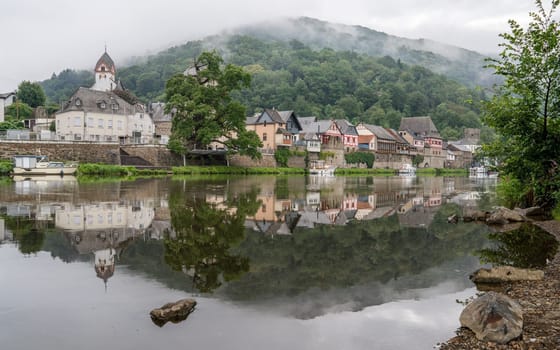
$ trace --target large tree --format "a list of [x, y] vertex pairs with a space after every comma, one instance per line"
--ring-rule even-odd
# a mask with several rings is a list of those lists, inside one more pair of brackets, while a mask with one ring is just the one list
[[17, 99], [33, 108], [45, 105], [46, 100], [46, 96], [43, 89], [39, 83], [32, 83], [28, 81], [24, 81], [18, 86], [17, 95]]
[[194, 61], [194, 65], [183, 74], [178, 74], [174, 76], [167, 82], [165, 91], [166, 105], [166, 111], [173, 114], [172, 125], [172, 134], [170, 139], [169, 146], [172, 150], [183, 155], [194, 149], [206, 149], [211, 143], [216, 142], [223, 145], [229, 153], [236, 152], [256, 158], [261, 157], [258, 148], [262, 146], [257, 134], [252, 131], [247, 131], [245, 127], [246, 113], [243, 105], [231, 97], [231, 92], [249, 87], [251, 76], [240, 67], [231, 64], [225, 65], [222, 58], [215, 52], [204, 52]]
[[490, 60], [489, 66], [495, 69], [496, 73], [504, 77], [505, 81], [485, 107], [485, 122], [492, 127], [502, 136], [489, 147], [490, 153], [503, 159], [503, 171], [518, 183], [523, 184], [525, 193], [524, 200], [526, 205], [536, 204], [553, 205], [560, 186], [557, 162], [560, 156], [560, 76], [560, 36], [559, 23], [553, 17], [560, 0], [553, 0], [549, 9], [545, 8], [541, 0], [535, 0], [537, 11], [529, 13], [531, 20], [526, 29], [514, 20], [509, 21], [511, 32], [499, 35], [505, 40], [500, 46], [504, 49], [498, 58]]

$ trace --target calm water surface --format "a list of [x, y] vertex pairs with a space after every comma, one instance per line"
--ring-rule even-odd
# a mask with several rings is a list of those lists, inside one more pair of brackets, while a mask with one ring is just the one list
[[[487, 226], [472, 223], [448, 224], [446, 217], [470, 208], [488, 208], [494, 204], [495, 180], [433, 177], [253, 177], [156, 179], [119, 182], [78, 182], [71, 177], [0, 182], [0, 341], [11, 349], [98, 349], [103, 346], [118, 349], [376, 349], [428, 349], [454, 335], [462, 305], [455, 302], [476, 293], [467, 276], [481, 265], [475, 252], [489, 247]], [[150, 319], [149, 310], [185, 297], [194, 297], [198, 307], [185, 321], [157, 326]]]

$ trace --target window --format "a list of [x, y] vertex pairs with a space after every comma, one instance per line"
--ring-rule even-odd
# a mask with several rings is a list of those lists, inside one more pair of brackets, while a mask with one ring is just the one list
[[104, 124], [103, 119], [99, 118], [98, 121], [98, 127], [100, 128], [104, 128]]
[[107, 123], [107, 127], [108, 129], [112, 129], [112, 120], [108, 120]]
[[267, 141], [267, 133], [263, 133], [263, 141]]
[[88, 117], [87, 124], [88, 127], [93, 128], [94, 124], [94, 119], [92, 117]]
[[123, 128], [123, 122], [124, 121], [121, 120], [117, 121], [117, 128], [118, 130], [122, 130]]
[[77, 116], [79, 117], [74, 117], [74, 125], [75, 127], [79, 127], [82, 126], [82, 122], [81, 117]]

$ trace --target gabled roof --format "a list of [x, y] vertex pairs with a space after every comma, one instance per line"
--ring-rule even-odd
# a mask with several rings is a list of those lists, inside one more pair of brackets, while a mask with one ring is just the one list
[[380, 126], [368, 124], [362, 124], [367, 128], [373, 133], [374, 133], [377, 138], [383, 140], [396, 141], [395, 137], [390, 134], [386, 129]]
[[439, 132], [433, 122], [429, 116], [422, 117], [412, 117], [402, 118], [400, 125], [399, 130], [406, 130], [410, 132], [415, 136], [426, 137], [430, 137], [441, 138]]
[[337, 119], [339, 120], [335, 120], [335, 122], [343, 135], [358, 135], [357, 131], [355, 126], [346, 120], [342, 119]]
[[275, 123], [284, 124], [285, 122], [280, 114], [274, 109], [265, 109], [259, 118], [258, 122], [256, 123], [260, 123], [260, 120], [266, 115], [268, 115]]
[[409, 144], [400, 134], [393, 129], [389, 128], [385, 128], [386, 131], [392, 135], [397, 142], [405, 144]]
[[317, 121], [317, 117], [313, 116], [309, 116], [311, 117], [297, 117], [297, 118], [299, 122], [302, 127], [303, 129], [305, 125], [308, 125]]
[[[63, 107], [58, 113], [73, 111], [82, 111], [89, 112], [108, 113], [122, 115], [126, 115], [133, 114], [137, 112], [144, 112], [142, 104], [131, 104], [113, 92], [105, 91], [100, 91], [82, 87], [80, 87], [63, 106]], [[113, 104], [116, 104], [119, 108], [113, 109]], [[102, 104], [105, 104], [105, 108], [103, 108]]]

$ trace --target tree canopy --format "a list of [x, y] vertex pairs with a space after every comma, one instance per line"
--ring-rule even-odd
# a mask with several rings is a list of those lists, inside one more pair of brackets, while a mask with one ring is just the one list
[[28, 81], [24, 81], [19, 84], [17, 92], [17, 99], [33, 108], [45, 105], [46, 100], [46, 96], [41, 85], [38, 83], [32, 83]]
[[178, 153], [183, 154], [194, 149], [205, 149], [212, 143], [217, 143], [230, 152], [236, 152], [254, 157], [260, 157], [258, 150], [262, 145], [256, 133], [245, 129], [246, 112], [244, 106], [239, 102], [232, 99], [231, 92], [250, 85], [251, 76], [240, 67], [230, 64], [224, 66], [222, 58], [215, 52], [203, 52], [194, 62], [193, 66], [183, 74], [178, 74], [174, 76], [167, 82], [165, 91], [166, 111], [173, 114], [172, 129], [172, 134], [170, 138], [169, 147]]
[[557, 162], [560, 157], [560, 87], [560, 32], [559, 23], [553, 17], [560, 0], [553, 0], [549, 9], [545, 8], [541, 0], [535, 0], [537, 11], [530, 13], [531, 21], [526, 29], [514, 20], [509, 21], [511, 32], [499, 35], [505, 40], [500, 46], [504, 49], [498, 58], [490, 60], [489, 66], [495, 69], [496, 73], [505, 78], [505, 83], [485, 106], [485, 121], [497, 131], [501, 137], [487, 149], [488, 153], [503, 160], [503, 171], [521, 184], [525, 184], [525, 193], [524, 200], [526, 205], [541, 204], [551, 205], [559, 199], [560, 179]]

